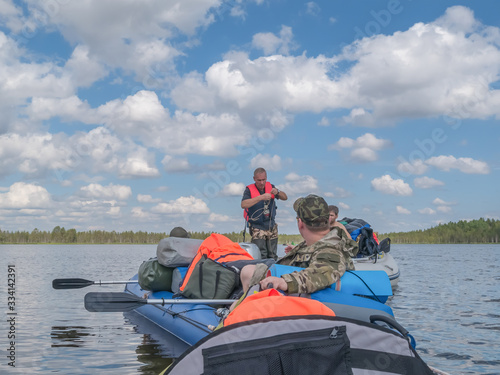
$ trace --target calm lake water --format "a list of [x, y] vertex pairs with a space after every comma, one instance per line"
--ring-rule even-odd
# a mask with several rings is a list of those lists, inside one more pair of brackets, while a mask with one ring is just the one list
[[[95, 286], [71, 290], [53, 290], [51, 284], [53, 279], [78, 277], [90, 280], [126, 280], [136, 272], [142, 261], [155, 256], [157, 245], [0, 245], [0, 302], [2, 314], [0, 326], [0, 374], [157, 374], [187, 347], [174, 339], [157, 335], [156, 330], [138, 319], [134, 314], [87, 312], [83, 306], [84, 295], [90, 291], [123, 291], [123, 286]], [[428, 364], [451, 374], [500, 374], [500, 245], [393, 245], [391, 252], [400, 266], [401, 276], [395, 294], [389, 302], [398, 320], [416, 339], [418, 352]], [[15, 311], [9, 311], [8, 298], [8, 274], [15, 275]], [[8, 337], [14, 330], [16, 335], [13, 351]], [[7, 365], [15, 359], [15, 368]], [[9, 271], [8, 265], [14, 265], [13, 270]], [[14, 357], [8, 358], [12, 350]]]

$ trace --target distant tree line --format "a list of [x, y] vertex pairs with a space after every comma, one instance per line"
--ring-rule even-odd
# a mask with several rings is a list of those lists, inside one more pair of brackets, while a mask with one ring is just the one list
[[[137, 231], [139, 232], [127, 231], [123, 232], [95, 230], [78, 232], [74, 229], [66, 229], [57, 225], [52, 231], [42, 231], [36, 228], [32, 232], [24, 231], [18, 231], [12, 232], [0, 230], [0, 244], [103, 244], [156, 244], [162, 239], [169, 236], [164, 232], [160, 233]], [[224, 235], [233, 241], [238, 242], [249, 242], [251, 238], [247, 232], [243, 239], [243, 232], [224, 233]], [[296, 244], [302, 240], [300, 235], [285, 235], [279, 235], [279, 243], [294, 243]], [[210, 236], [212, 232], [190, 232], [191, 238], [198, 239], [204, 239]]]
[[[26, 231], [9, 232], [0, 230], [0, 243], [19, 244], [156, 244], [162, 239], [169, 236], [165, 233], [159, 233], [139, 231], [111, 232], [97, 230], [78, 232], [74, 229], [67, 230], [63, 227], [57, 226], [50, 232], [36, 229], [30, 232]], [[392, 243], [410, 244], [428, 244], [435, 243], [440, 244], [449, 243], [453, 244], [464, 243], [499, 243], [500, 237], [500, 220], [484, 219], [479, 220], [452, 222], [427, 229], [405, 232], [379, 234], [378, 238], [390, 237]], [[299, 234], [280, 234], [278, 240], [280, 244], [291, 243], [297, 244], [303, 240]], [[222, 233], [234, 242], [249, 242], [251, 238], [247, 232], [243, 239], [243, 232]], [[210, 236], [212, 232], [190, 232], [191, 238], [204, 239]]]
[[168, 236], [164, 233], [158, 233], [138, 231], [139, 232], [127, 231], [123, 232], [94, 230], [78, 232], [74, 229], [70, 229], [66, 230], [64, 227], [56, 226], [51, 232], [47, 231], [41, 231], [36, 228], [31, 232], [25, 231], [8, 232], [0, 230], [0, 243], [23, 244], [152, 244], [157, 243], [163, 238]]
[[394, 233], [380, 234], [379, 238], [391, 237], [391, 243], [408, 244], [460, 244], [483, 243], [499, 243], [500, 237], [500, 220], [486, 219], [480, 218], [479, 220], [452, 222], [445, 224], [440, 224], [434, 227], [428, 229]]

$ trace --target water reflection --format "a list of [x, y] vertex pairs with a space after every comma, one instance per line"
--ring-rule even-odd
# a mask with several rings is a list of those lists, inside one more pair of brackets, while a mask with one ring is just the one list
[[52, 326], [51, 333], [51, 337], [53, 341], [51, 347], [80, 347], [84, 346], [85, 341], [83, 338], [90, 336], [96, 336], [89, 332], [93, 330], [91, 328], [80, 326]]
[[169, 334], [150, 321], [134, 311], [124, 313], [126, 323], [130, 324], [135, 332], [142, 335], [141, 343], [137, 347], [136, 352], [138, 362], [145, 364], [139, 368], [142, 374], [147, 375], [158, 374], [171, 364], [179, 356], [190, 347], [175, 336]]
[[162, 371], [173, 362], [174, 359], [167, 356], [162, 356], [162, 349], [161, 345], [148, 334], [143, 334], [142, 342], [136, 349], [137, 361], [145, 365], [139, 367], [140, 372], [145, 375], [154, 374], [158, 374]]

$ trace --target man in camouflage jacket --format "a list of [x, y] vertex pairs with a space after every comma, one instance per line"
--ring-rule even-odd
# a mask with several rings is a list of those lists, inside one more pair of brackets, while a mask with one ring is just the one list
[[358, 249], [355, 241], [345, 235], [339, 228], [335, 226], [330, 232], [329, 219], [329, 210], [326, 201], [321, 197], [314, 195], [310, 195], [304, 198], [299, 198], [294, 204], [294, 208], [297, 213], [298, 229], [304, 239], [304, 241], [288, 252], [278, 263], [279, 264], [302, 267], [301, 271], [283, 275], [279, 277], [270, 276], [262, 279], [267, 269], [263, 265], [247, 266], [241, 272], [242, 283], [245, 290], [259, 280], [262, 288], [267, 288], [272, 284], [274, 288], [286, 291], [290, 294], [297, 293], [311, 293], [325, 288], [338, 281], [345, 271], [354, 269], [352, 259], [356, 254]]

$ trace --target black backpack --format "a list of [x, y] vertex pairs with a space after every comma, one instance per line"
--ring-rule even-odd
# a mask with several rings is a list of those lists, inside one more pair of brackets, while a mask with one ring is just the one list
[[363, 227], [359, 236], [359, 244], [358, 242], [359, 249], [358, 256], [371, 256], [379, 252], [379, 247], [373, 236], [373, 229], [368, 227]]

